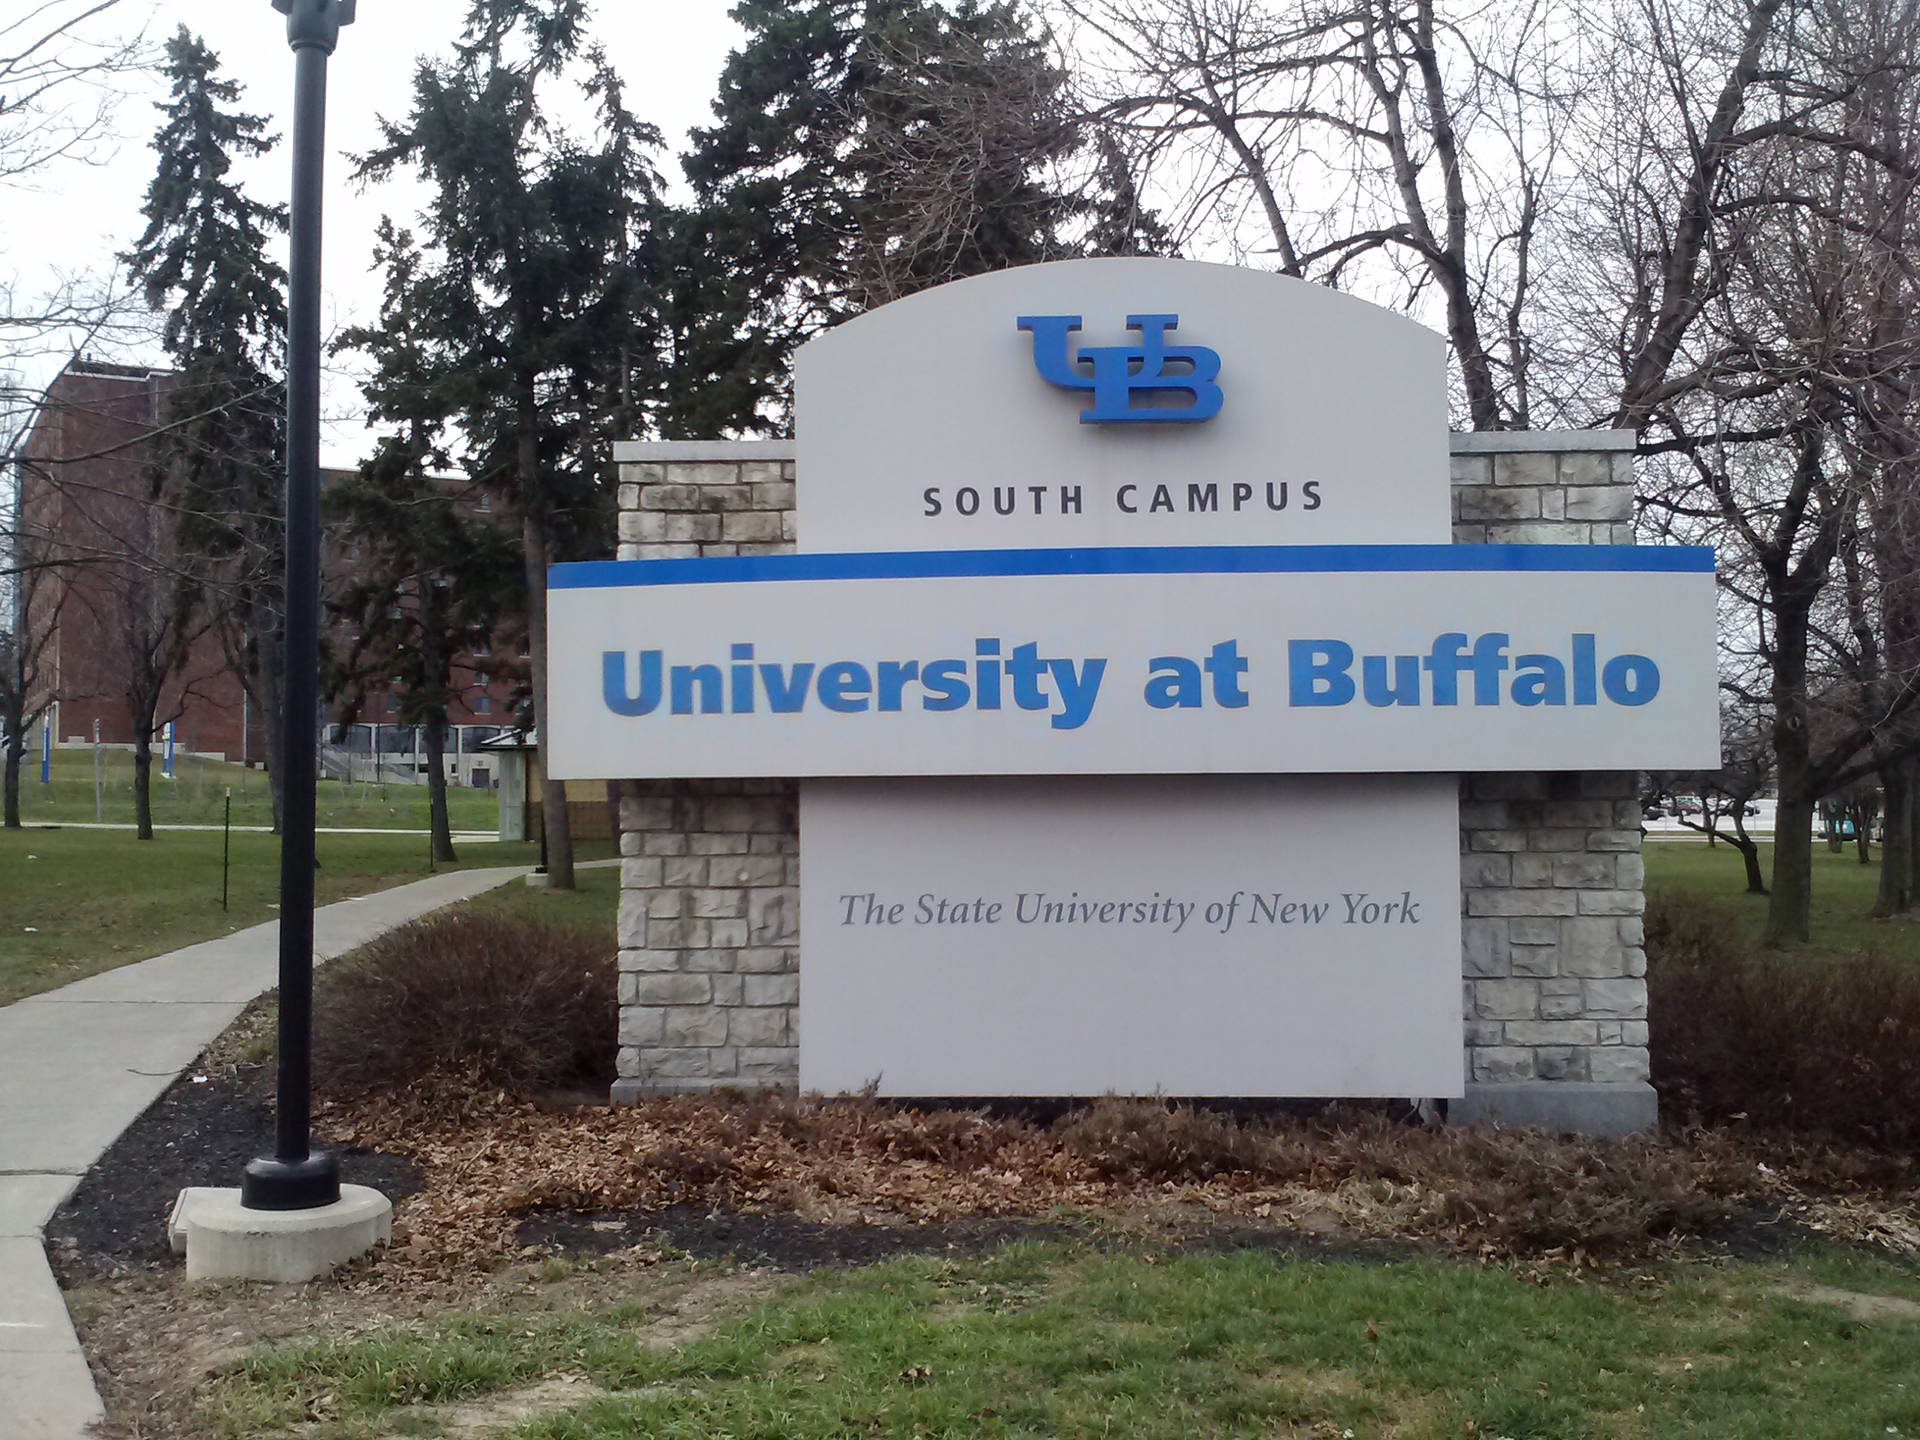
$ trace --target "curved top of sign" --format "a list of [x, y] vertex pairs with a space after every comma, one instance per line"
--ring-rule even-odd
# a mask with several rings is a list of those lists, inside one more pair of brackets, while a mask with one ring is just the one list
[[1269, 272], [1156, 257], [1062, 261], [977, 276], [922, 292], [850, 321], [804, 345], [796, 358], [797, 529], [802, 550], [1250, 544], [1441, 544], [1450, 541], [1445, 343], [1435, 331], [1355, 297]]

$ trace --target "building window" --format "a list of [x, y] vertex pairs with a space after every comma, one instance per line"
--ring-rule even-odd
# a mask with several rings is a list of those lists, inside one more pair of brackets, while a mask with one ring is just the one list
[[475, 672], [474, 682], [476, 686], [484, 688], [488, 686], [492, 683], [489, 674], [483, 671]]
[[492, 701], [490, 696], [483, 694], [476, 698], [472, 706], [472, 713], [480, 715], [491, 714]]
[[387, 698], [387, 703], [386, 708], [388, 713], [395, 714], [399, 712], [400, 708], [400, 699], [398, 695], [393, 694], [389, 694]]
[[483, 637], [477, 641], [472, 652], [477, 657], [485, 657], [491, 655], [490, 639]]

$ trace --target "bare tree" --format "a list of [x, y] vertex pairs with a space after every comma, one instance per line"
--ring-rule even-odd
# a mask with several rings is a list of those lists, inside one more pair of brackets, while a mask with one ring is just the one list
[[1271, 256], [1279, 272], [1359, 292], [1414, 313], [1432, 312], [1451, 343], [1462, 411], [1475, 429], [1525, 428], [1532, 423], [1530, 308], [1542, 279], [1539, 238], [1550, 211], [1570, 114], [1581, 97], [1575, 40], [1544, 3], [1480, 4], [1447, 16], [1433, 0], [1355, 0], [1297, 7], [1252, 0], [1061, 0], [1092, 45], [1112, 57], [1105, 72], [1092, 74], [1094, 113], [1126, 137], [1142, 169], [1179, 197], [1168, 211], [1174, 232], [1190, 240], [1224, 231], [1231, 244]]

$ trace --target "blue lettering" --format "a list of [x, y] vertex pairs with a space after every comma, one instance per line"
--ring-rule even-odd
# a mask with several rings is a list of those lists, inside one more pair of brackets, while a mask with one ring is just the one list
[[1354, 683], [1347, 673], [1355, 659], [1351, 645], [1333, 639], [1288, 641], [1290, 704], [1295, 707], [1343, 706], [1352, 702], [1355, 692]]
[[959, 710], [967, 706], [972, 696], [966, 678], [967, 662], [959, 659], [932, 661], [923, 667], [920, 678], [923, 689], [927, 692], [921, 701], [923, 710], [942, 712]]
[[695, 666], [673, 666], [670, 672], [671, 712], [677, 715], [692, 715], [694, 707], [693, 692], [695, 684], [699, 685], [699, 713], [704, 714], [719, 714], [724, 712], [722, 674], [719, 666], [710, 664]]
[[838, 713], [857, 713], [869, 709], [868, 696], [871, 690], [871, 678], [866, 668], [856, 663], [843, 661], [829, 664], [821, 668], [818, 685], [819, 697], [823, 706]]
[[1049, 659], [1046, 663], [1053, 677], [1063, 709], [1051, 718], [1051, 728], [1066, 730], [1079, 729], [1089, 717], [1095, 704], [1107, 664], [1105, 658], [1092, 658], [1085, 661], [1077, 675], [1072, 659]]
[[1515, 703], [1524, 706], [1564, 706], [1567, 702], [1565, 665], [1556, 657], [1544, 654], [1524, 654], [1517, 657], [1510, 692]]
[[881, 711], [899, 711], [902, 707], [902, 692], [906, 682], [916, 678], [920, 665], [915, 661], [881, 661], [878, 668], [878, 694], [877, 709]]
[[1573, 638], [1573, 693], [1575, 706], [1593, 706], [1597, 704], [1596, 683], [1596, 639], [1592, 634], [1575, 634]]
[[1215, 703], [1224, 708], [1245, 708], [1249, 702], [1248, 696], [1238, 681], [1248, 670], [1248, 661], [1239, 655], [1236, 639], [1215, 644], [1203, 666], [1212, 678]]
[[1183, 657], [1167, 656], [1150, 660], [1150, 675], [1145, 688], [1145, 700], [1154, 709], [1199, 708], [1203, 705], [1203, 689], [1201, 668], [1197, 661]]
[[616, 714], [632, 717], [653, 713], [660, 704], [663, 655], [658, 649], [639, 652], [640, 690], [637, 696], [630, 694], [627, 685], [625, 652], [603, 652], [603, 701]]
[[[1401, 656], [1391, 657], [1370, 655], [1364, 657], [1362, 665], [1363, 692], [1366, 703], [1372, 707], [1415, 706], [1420, 705], [1420, 659], [1416, 656]], [[1390, 657], [1393, 665], [1393, 684], [1388, 685], [1388, 663]]]
[[811, 662], [799, 662], [786, 671], [780, 665], [763, 663], [759, 667], [762, 684], [767, 694], [770, 708], [775, 713], [789, 714], [802, 712], [815, 668]]
[[1602, 686], [1608, 699], [1619, 706], [1638, 707], [1651, 702], [1659, 692], [1661, 679], [1658, 667], [1649, 657], [1636, 654], [1625, 654], [1609, 659], [1602, 673]]

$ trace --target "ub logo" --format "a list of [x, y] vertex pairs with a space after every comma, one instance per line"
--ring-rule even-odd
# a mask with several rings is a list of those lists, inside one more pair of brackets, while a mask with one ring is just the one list
[[[1069, 336], [1081, 328], [1082, 316], [1025, 316], [1017, 318], [1017, 328], [1032, 334], [1035, 366], [1042, 377], [1057, 388], [1092, 392], [1093, 404], [1079, 414], [1082, 424], [1149, 423], [1198, 423], [1214, 417], [1223, 406], [1223, 392], [1216, 383], [1222, 360], [1215, 350], [1196, 346], [1168, 346], [1165, 332], [1178, 327], [1178, 315], [1128, 315], [1127, 327], [1141, 333], [1140, 345], [1080, 348], [1076, 356], [1069, 353]], [[1188, 397], [1184, 404], [1157, 403], [1181, 395]]]

